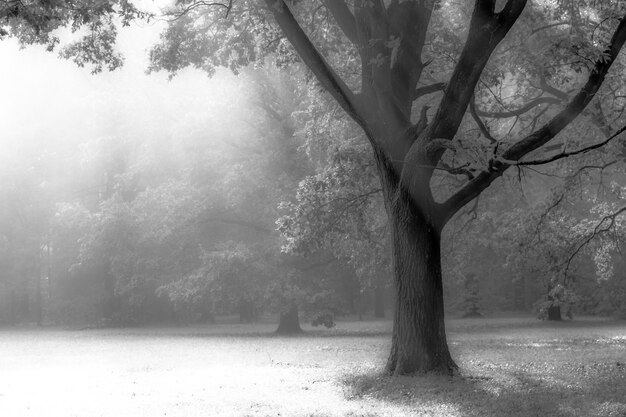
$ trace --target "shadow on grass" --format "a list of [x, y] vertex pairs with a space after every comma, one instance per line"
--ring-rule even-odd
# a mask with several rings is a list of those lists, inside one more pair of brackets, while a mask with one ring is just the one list
[[536, 416], [580, 417], [584, 416], [621, 417], [626, 416], [626, 367], [616, 362], [602, 364], [600, 370], [588, 372], [585, 367], [574, 369], [579, 375], [566, 374], [564, 378], [544, 373], [500, 370], [472, 374], [462, 370], [460, 375], [452, 377], [433, 375], [426, 375], [411, 377], [393, 377], [380, 373], [357, 373], [344, 376], [341, 381], [348, 399], [373, 401], [381, 407], [393, 405], [407, 410], [410, 415], [486, 417], [493, 416], [521, 417]]

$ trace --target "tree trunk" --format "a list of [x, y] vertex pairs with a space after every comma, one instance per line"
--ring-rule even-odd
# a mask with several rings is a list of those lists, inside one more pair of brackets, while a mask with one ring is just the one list
[[279, 325], [276, 331], [277, 334], [294, 334], [301, 333], [302, 331], [299, 320], [298, 308], [296, 304], [292, 303], [289, 309], [285, 312], [281, 312], [280, 317]]
[[550, 321], [561, 321], [562, 319], [561, 311], [560, 306], [556, 305], [552, 305], [548, 308], [548, 312], [547, 319]]
[[394, 200], [388, 202], [390, 222], [392, 233], [392, 248], [396, 304], [391, 349], [387, 365], [388, 372], [394, 375], [401, 375], [430, 372], [452, 374], [457, 367], [449, 352], [445, 334], [443, 294], [440, 247], [440, 232], [422, 214], [406, 193], [399, 193]]
[[547, 320], [552, 321], [562, 321], [561, 310], [560, 305], [554, 303], [556, 298], [552, 295], [552, 291], [554, 287], [553, 283], [548, 284], [548, 294], [547, 298], [550, 303], [547, 313]]

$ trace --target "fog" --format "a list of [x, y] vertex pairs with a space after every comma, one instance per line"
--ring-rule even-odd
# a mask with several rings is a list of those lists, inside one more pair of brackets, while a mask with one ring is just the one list
[[232, 90], [233, 77], [224, 70], [212, 79], [199, 71], [189, 70], [170, 80], [166, 74], [146, 74], [148, 63], [148, 48], [157, 42], [160, 24], [121, 30], [118, 48], [125, 58], [124, 67], [116, 71], [91, 74], [91, 68], [80, 68], [70, 61], [64, 60], [38, 46], [21, 49], [15, 40], [9, 39], [0, 43], [0, 55], [5, 63], [0, 70], [3, 81], [3, 98], [0, 104], [3, 117], [3, 130], [0, 140], [4, 155], [22, 152], [28, 154], [42, 148], [52, 152], [109, 134], [116, 129], [128, 136], [147, 136], [152, 131], [167, 128], [174, 132], [186, 118], [197, 118], [220, 107], [219, 103], [237, 99]]
[[[440, 416], [625, 415], [626, 279], [623, 252], [626, 206], [624, 85], [626, 18], [614, 3], [537, 1], [417, 2], [275, 1], [177, 2], [165, 13], [164, 2], [136, 2], [156, 15], [148, 18], [119, 1], [80, 2], [0, 3], [0, 355], [0, 416], [135, 415]], [[124, 57], [124, 65], [107, 72], [111, 46]], [[47, 35], [58, 36], [61, 42], [49, 52]], [[73, 41], [85, 41], [74, 50], [62, 49]], [[89, 61], [105, 65], [101, 73]]]

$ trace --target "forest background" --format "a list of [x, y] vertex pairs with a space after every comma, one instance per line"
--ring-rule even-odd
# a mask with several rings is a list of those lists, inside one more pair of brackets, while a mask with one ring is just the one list
[[[8, 39], [0, 44], [8, 65], [0, 69], [8, 87], [1, 106], [7, 121], [3, 128], [0, 179], [0, 320], [4, 323], [107, 325], [209, 322], [226, 318], [252, 322], [271, 315], [281, 322], [281, 331], [298, 331], [297, 317], [331, 326], [337, 316], [386, 316], [392, 308], [390, 234], [373, 154], [361, 132], [315, 82], [284, 44], [255, 65], [240, 65], [237, 55], [229, 55], [231, 72], [193, 59], [197, 49], [190, 49], [186, 60], [173, 66], [166, 53], [176, 26], [153, 48], [164, 21], [121, 27], [119, 47], [127, 58], [124, 68], [110, 74], [85, 59], [80, 69], [35, 45], [18, 52], [18, 41]], [[506, 174], [446, 226], [443, 238], [444, 293], [449, 314], [471, 316], [513, 311], [559, 320], [563, 315], [588, 314], [622, 317], [626, 316], [626, 275], [619, 247], [623, 236], [623, 142], [615, 141], [608, 148], [557, 161], [549, 168], [520, 165]], [[585, 68], [573, 66], [563, 70], [551, 96], [528, 102], [531, 89], [508, 72], [487, 75], [501, 78], [498, 94], [481, 91], [461, 127], [463, 137], [504, 136], [528, 129], [550, 116], [569, 89], [580, 81]], [[623, 108], [595, 103], [547, 153], [607, 139], [620, 125]], [[442, 194], [482, 164], [481, 147], [457, 149], [467, 169], [435, 178]], [[455, 24], [434, 26], [444, 42], [462, 47], [454, 26], [468, 20], [472, 9], [458, 6], [439, 18]], [[444, 61], [434, 61], [428, 75], [436, 85], [450, 70]], [[571, 30], [554, 27], [544, 31], [559, 46], [571, 39]], [[614, 76], [607, 94], [619, 105], [624, 81]], [[440, 98], [427, 94], [423, 99], [424, 118]], [[342, 71], [349, 72], [353, 62], [346, 60]], [[595, 16], [588, 11], [583, 17], [592, 22]], [[538, 41], [524, 46], [530, 49], [542, 44]]]

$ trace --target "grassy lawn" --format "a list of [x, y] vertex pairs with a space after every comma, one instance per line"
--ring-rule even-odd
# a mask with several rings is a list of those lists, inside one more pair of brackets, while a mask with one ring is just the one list
[[341, 322], [332, 330], [307, 330], [307, 334], [296, 337], [278, 337], [271, 334], [275, 325], [216, 325], [206, 327], [82, 330], [0, 329], [0, 416], [355, 416], [626, 416], [626, 322], [579, 320], [557, 324], [517, 318], [451, 320], [448, 324], [450, 346], [462, 373], [456, 377], [389, 378], [379, 374], [389, 346], [390, 322]]

